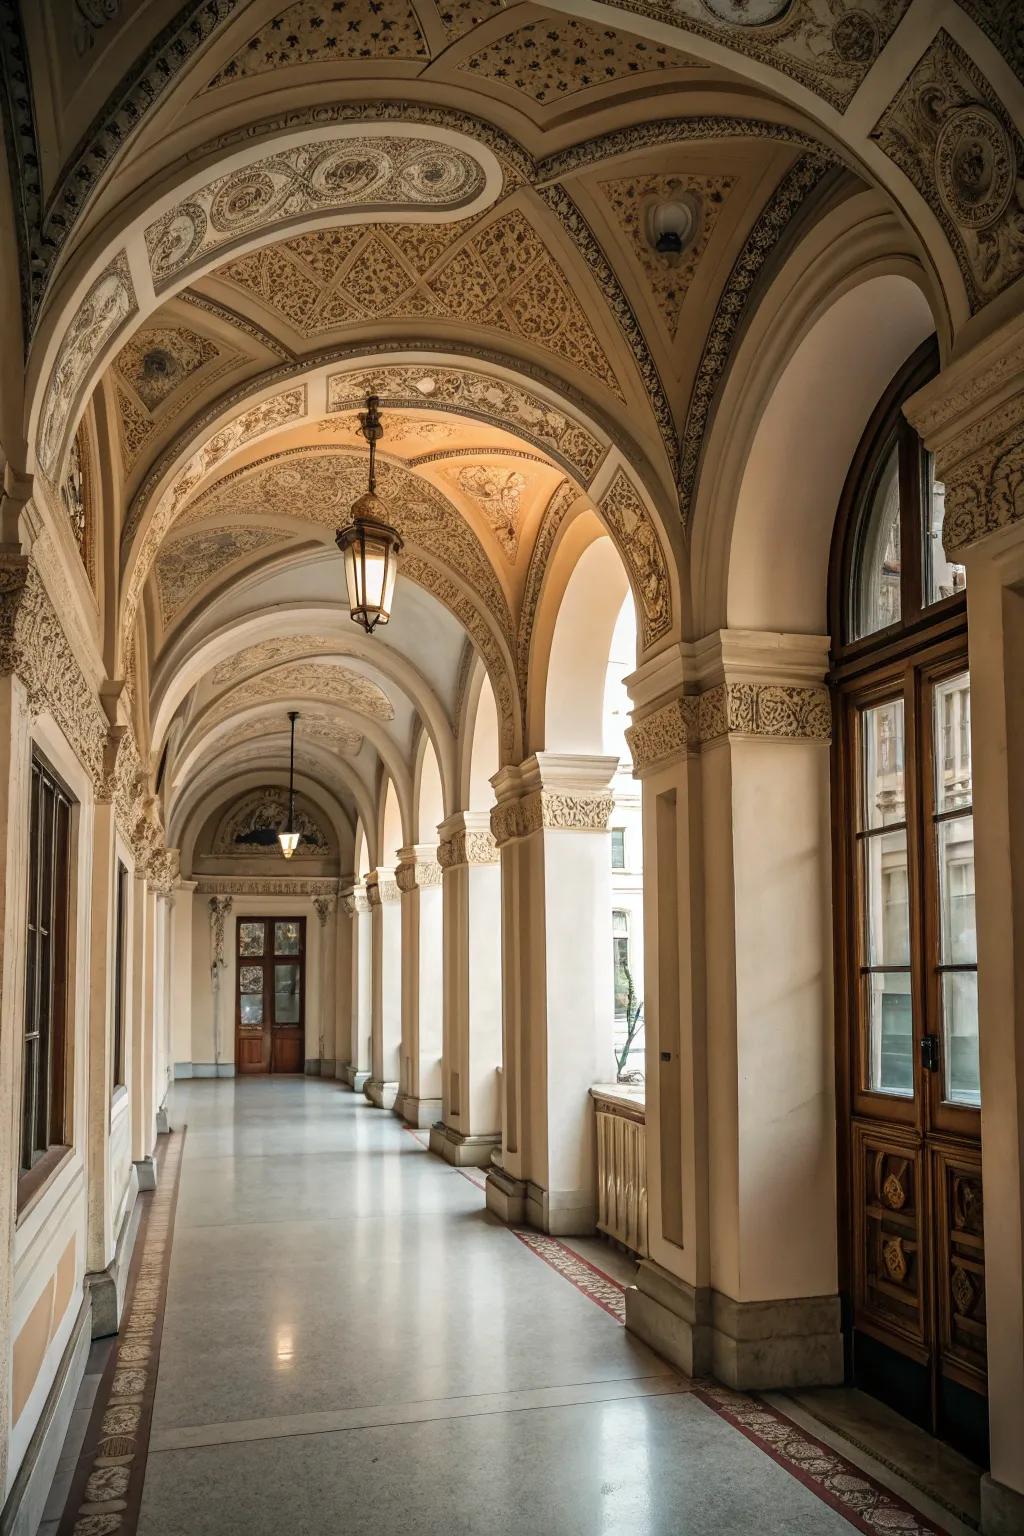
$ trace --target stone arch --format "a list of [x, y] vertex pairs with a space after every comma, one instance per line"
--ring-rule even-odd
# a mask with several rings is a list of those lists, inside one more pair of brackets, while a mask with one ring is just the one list
[[449, 812], [451, 801], [445, 794], [441, 770], [435, 749], [427, 732], [423, 730], [419, 735], [414, 756], [413, 786], [414, 792], [414, 814], [417, 842], [425, 844], [436, 842], [437, 827]]
[[[199, 837], [215, 816], [222, 816], [247, 795], [264, 786], [287, 788], [288, 780], [287, 770], [256, 768], [235, 778], [206, 786], [196, 779], [179, 811], [178, 833], [182, 872], [188, 877], [194, 867]], [[354, 828], [327, 790], [306, 774], [297, 772], [295, 776], [296, 790], [307, 798], [330, 828], [336, 846], [329, 857], [340, 860], [340, 866], [344, 867], [352, 847]]]

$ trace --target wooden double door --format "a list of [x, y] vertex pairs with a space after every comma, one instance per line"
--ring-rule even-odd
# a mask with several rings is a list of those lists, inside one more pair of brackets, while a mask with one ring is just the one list
[[236, 1071], [240, 1074], [269, 1073], [303, 1073], [305, 1065], [305, 918], [247, 917], [236, 919]]
[[846, 839], [839, 852], [841, 929], [840, 1079], [845, 1081], [840, 1158], [845, 1163], [847, 1332], [852, 1380], [983, 1463], [987, 1458], [985, 1291], [969, 678], [959, 635], [839, 691], [838, 801]]

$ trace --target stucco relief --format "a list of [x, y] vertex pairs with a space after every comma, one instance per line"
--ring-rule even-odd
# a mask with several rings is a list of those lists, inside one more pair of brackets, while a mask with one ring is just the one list
[[[334, 751], [350, 756], [357, 755], [362, 748], [364, 737], [357, 730], [327, 715], [304, 708], [296, 725], [296, 741], [321, 741]], [[290, 724], [284, 716], [274, 715], [245, 721], [234, 730], [220, 737], [215, 744], [218, 750], [232, 749], [248, 741], [281, 736], [283, 742], [289, 738]]]
[[681, 518], [685, 528], [689, 524], [700, 458], [717, 392], [727, 369], [734, 341], [760, 272], [773, 251], [777, 249], [785, 229], [834, 164], [827, 154], [810, 152], [801, 156], [785, 175], [755, 223], [727, 279], [706, 338], [691, 393], [680, 442], [678, 486]]
[[[316, 524], [333, 528], [346, 527], [352, 520], [352, 505], [366, 491], [366, 453], [338, 448], [333, 450], [303, 449], [283, 452], [224, 478], [201, 495], [189, 510], [187, 521], [222, 517], [230, 514], [247, 515], [257, 508], [300, 517]], [[505, 634], [511, 632], [511, 619], [504, 593], [483, 547], [462, 516], [436, 488], [399, 464], [378, 460], [378, 490], [389, 505], [395, 527], [407, 542], [419, 544], [464, 576], [479, 593]]]
[[245, 42], [210, 80], [208, 90], [245, 78], [262, 75], [295, 64], [312, 64], [369, 59], [426, 60], [430, 53], [409, 0], [377, 0], [370, 6], [363, 0], [302, 0], [279, 11]]
[[453, 41], [461, 38], [502, 10], [505, 5], [505, 0], [444, 0], [439, 7], [442, 22], [449, 40]]
[[1014, 128], [1005, 109], [974, 62], [945, 31], [940, 31], [870, 135], [913, 183], [941, 222], [960, 267], [973, 312], [981, 307], [1024, 273], [1024, 200], [1021, 177], [1024, 172], [1024, 141]]
[[287, 663], [262, 672], [235, 686], [215, 706], [209, 718], [211, 724], [250, 706], [275, 698], [308, 697], [338, 704], [376, 720], [387, 722], [394, 718], [394, 708], [384, 691], [367, 677], [348, 668], [323, 662], [310, 661]]
[[1020, 399], [1015, 399], [1004, 408], [1002, 417], [1010, 429], [999, 431], [999, 420], [986, 422], [991, 438], [980, 450], [959, 458], [947, 467], [944, 461], [957, 455], [958, 445], [954, 445], [953, 453], [939, 455], [939, 469], [945, 474], [946, 493], [943, 529], [943, 545], [948, 555], [958, 554], [986, 535], [1024, 518], [1024, 424]]
[[653, 766], [728, 735], [827, 742], [831, 739], [831, 710], [829, 693], [824, 687], [787, 685], [762, 682], [733, 681], [716, 685], [700, 694], [679, 696], [647, 714], [628, 728], [626, 734], [635, 775]]
[[210, 680], [215, 685], [235, 682], [248, 674], [261, 671], [269, 666], [317, 652], [342, 650], [340, 639], [321, 635], [293, 635], [267, 639], [248, 646], [217, 664], [210, 672]]
[[218, 178], [201, 187], [144, 230], [154, 286], [159, 291], [184, 272], [209, 259], [213, 252], [256, 231], [283, 225], [289, 220], [313, 214], [357, 210], [429, 208], [436, 212], [451, 212], [471, 202], [486, 186], [483, 166], [466, 152], [433, 139], [365, 135], [296, 145]]
[[547, 452], [589, 484], [605, 451], [596, 436], [557, 407], [519, 385], [471, 370], [427, 365], [386, 365], [332, 375], [328, 381], [328, 411], [341, 412], [363, 404], [368, 393], [375, 393], [389, 404], [457, 412], [488, 422], [518, 434]]
[[136, 333], [115, 356], [113, 368], [118, 381], [116, 391], [125, 468], [131, 470], [147, 437], [153, 432], [158, 417], [163, 423], [177, 415], [199, 391], [219, 379], [238, 362], [238, 352], [182, 326], [149, 326]]
[[526, 23], [478, 50], [459, 64], [461, 70], [519, 93], [540, 105], [548, 106], [589, 88], [686, 68], [703, 67], [703, 63], [666, 45], [568, 16], [548, 16], [540, 21]]
[[[672, 340], [676, 338], [681, 307], [700, 261], [712, 236], [723, 206], [737, 179], [730, 175], [699, 175], [681, 172], [677, 174], [641, 174], [609, 180], [600, 185], [618, 223], [622, 226], [637, 261], [645, 276], [661, 319]], [[644, 217], [649, 205], [681, 197], [688, 199], [695, 213], [696, 229], [677, 266], [670, 265], [651, 248]]]
[[95, 361], [137, 310], [137, 301], [126, 254], [121, 250], [95, 280], [77, 309], [67, 328], [51, 373], [41, 413], [37, 452], [41, 466], [51, 480], [55, 479], [64, 436]]
[[1024, 81], [1024, 13], [1018, 0], [959, 0], [960, 7], [987, 35], [997, 48], [1001, 56], [1020, 78]]
[[287, 536], [277, 530], [260, 527], [212, 529], [178, 538], [162, 549], [155, 566], [155, 579], [162, 620], [166, 626], [187, 607], [191, 599], [208, 581], [244, 556], [285, 542]]
[[639, 616], [642, 648], [646, 649], [670, 630], [673, 622], [671, 590], [668, 570], [658, 534], [641, 498], [624, 470], [619, 469], [600, 502], [600, 510], [612, 533], [630, 576]]
[[580, 492], [569, 480], [563, 480], [553, 493], [543, 516], [532, 551], [523, 590], [516, 644], [517, 672], [524, 711], [524, 731], [531, 640], [544, 577], [559, 530]]
[[480, 830], [468, 831], [463, 829], [438, 844], [438, 863], [441, 870], [464, 865], [492, 864], [498, 862], [498, 849], [494, 834]]
[[520, 502], [527, 483], [522, 473], [505, 465], [482, 463], [461, 465], [456, 474], [456, 481], [460, 489], [480, 507], [491, 527], [499, 544], [509, 560], [514, 561], [518, 549], [520, 533]]
[[[282, 857], [276, 834], [288, 824], [288, 792], [274, 786], [266, 786], [250, 792], [232, 806], [219, 823], [211, 844], [211, 854], [220, 857]], [[293, 826], [300, 834], [300, 840], [293, 856], [297, 858], [328, 858], [333, 851], [331, 839], [306, 806], [297, 803], [294, 808]], [[272, 835], [273, 841], [267, 841], [268, 835]]]
[[337, 895], [339, 882], [335, 879], [325, 878], [254, 877], [219, 875], [197, 877], [196, 887], [198, 895], [209, 895], [223, 892], [228, 894], [228, 910], [233, 896], [248, 896]]
[[697, 726], [697, 698], [679, 697], [653, 711], [629, 727], [625, 733], [632, 759], [633, 770], [636, 775], [656, 763], [680, 755], [690, 744], [699, 741]]
[[400, 892], [407, 893], [419, 888], [429, 888], [441, 886], [442, 873], [441, 864], [437, 860], [416, 859], [400, 861], [395, 870], [395, 883]]
[[614, 370], [592, 327], [574, 285], [522, 211], [512, 210], [484, 224], [472, 219], [463, 225], [373, 224], [310, 233], [243, 255], [217, 269], [216, 277], [261, 300], [306, 338], [326, 334], [353, 322], [431, 318], [479, 325], [543, 347], [619, 395]]
[[779, 0], [610, 0], [618, 9], [652, 17], [724, 44], [743, 54], [778, 69], [839, 109], [846, 107], [909, 6], [910, 0], [792, 0], [785, 6]]
[[[458, 429], [455, 425], [436, 416], [424, 419], [417, 419], [408, 414], [389, 409], [384, 417], [387, 445], [390, 449], [399, 444], [421, 444], [428, 445], [449, 440], [457, 435]], [[343, 433], [356, 441], [360, 432], [359, 413], [354, 412], [339, 416], [332, 416], [322, 419], [318, 424], [318, 431], [323, 435], [338, 435]]]
[[491, 811], [491, 832], [498, 847], [513, 839], [524, 838], [544, 829], [557, 830], [606, 831], [614, 808], [614, 797], [610, 791], [576, 792], [535, 790], [520, 798], [504, 801]]

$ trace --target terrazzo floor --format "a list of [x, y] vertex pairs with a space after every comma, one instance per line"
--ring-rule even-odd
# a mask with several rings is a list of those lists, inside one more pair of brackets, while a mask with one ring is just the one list
[[[172, 1125], [186, 1127], [141, 1510], [108, 1529], [145, 1536], [331, 1536], [402, 1531], [404, 1535], [605, 1536], [723, 1536], [844, 1536], [853, 1529], [927, 1533], [962, 1530], [957, 1521], [936, 1521], [872, 1480], [769, 1404], [681, 1378], [621, 1326], [621, 1299], [631, 1263], [594, 1239], [559, 1243], [509, 1231], [486, 1212], [478, 1174], [451, 1169], [388, 1115], [335, 1083], [282, 1077], [177, 1084], [170, 1107]], [[75, 1533], [87, 1515], [79, 1507], [59, 1529]]]

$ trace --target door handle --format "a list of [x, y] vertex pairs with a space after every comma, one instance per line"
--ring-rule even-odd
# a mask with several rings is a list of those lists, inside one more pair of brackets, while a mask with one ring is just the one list
[[937, 1072], [939, 1068], [939, 1044], [938, 1037], [933, 1034], [923, 1035], [920, 1043], [921, 1061], [922, 1067], [929, 1072]]

